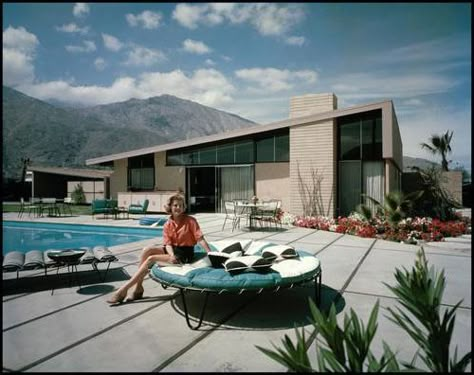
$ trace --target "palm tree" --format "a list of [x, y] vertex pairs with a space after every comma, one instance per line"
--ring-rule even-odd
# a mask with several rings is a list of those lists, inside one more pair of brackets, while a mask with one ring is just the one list
[[446, 158], [447, 154], [451, 152], [450, 142], [452, 138], [453, 132], [449, 133], [449, 129], [445, 134], [441, 135], [437, 135], [435, 134], [431, 136], [429, 140], [430, 140], [431, 144], [425, 143], [421, 143], [421, 147], [427, 149], [434, 154], [440, 154], [442, 159], [442, 171], [448, 171], [448, 162]]

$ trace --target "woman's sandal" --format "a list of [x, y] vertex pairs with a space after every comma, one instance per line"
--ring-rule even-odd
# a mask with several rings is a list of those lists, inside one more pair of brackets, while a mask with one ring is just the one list
[[122, 303], [126, 297], [127, 295], [127, 293], [125, 293], [122, 295], [120, 295], [117, 291], [116, 293], [112, 295], [113, 296], [106, 301], [106, 302], [110, 304]]
[[143, 298], [144, 290], [142, 289], [143, 290], [137, 291], [135, 290], [132, 295], [131, 301], [132, 300], [138, 300], [142, 298]]

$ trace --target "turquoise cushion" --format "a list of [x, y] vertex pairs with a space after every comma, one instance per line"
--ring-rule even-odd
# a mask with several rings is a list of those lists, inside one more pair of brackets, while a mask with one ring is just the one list
[[175, 287], [192, 288], [215, 291], [227, 291], [258, 290], [262, 289], [289, 286], [295, 283], [310, 279], [320, 272], [320, 265], [319, 260], [309, 253], [301, 250], [297, 250], [299, 258], [284, 259], [274, 262], [271, 268], [265, 272], [257, 272], [251, 269], [241, 273], [233, 275], [222, 268], [216, 268], [212, 267], [211, 263], [205, 252], [198, 244], [195, 248], [195, 261], [190, 264], [186, 264], [180, 267], [172, 266], [159, 267], [155, 264], [150, 270], [150, 276], [156, 281], [165, 283]]

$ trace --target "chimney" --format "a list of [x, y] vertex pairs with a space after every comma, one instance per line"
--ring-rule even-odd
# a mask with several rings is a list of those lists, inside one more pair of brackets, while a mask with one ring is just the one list
[[295, 96], [290, 98], [290, 112], [289, 117], [292, 118], [310, 115], [312, 114], [330, 111], [337, 109], [337, 97], [332, 93], [324, 93], [320, 94], [308, 94], [299, 96]]

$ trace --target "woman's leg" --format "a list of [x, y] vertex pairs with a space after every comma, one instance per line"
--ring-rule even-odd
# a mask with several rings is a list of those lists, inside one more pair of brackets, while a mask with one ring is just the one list
[[145, 254], [153, 253], [156, 255], [150, 255], [145, 258], [141, 258], [139, 268], [132, 278], [119, 288], [107, 302], [111, 303], [115, 303], [123, 301], [127, 294], [128, 289], [137, 283], [138, 288], [138, 284], [143, 290], [142, 282], [148, 271], [149, 265], [154, 262], [159, 261], [169, 262], [171, 256], [163, 251], [163, 247], [159, 248], [145, 248], [142, 253], [142, 255]]
[[[167, 254], [163, 246], [156, 247], [152, 246], [148, 246], [144, 248], [143, 248], [142, 252], [140, 256], [139, 269], [142, 265], [150, 256], [155, 255]], [[142, 278], [138, 278], [134, 294], [136, 297], [140, 298], [143, 294], [144, 289], [142, 284], [145, 276], [146, 276], [146, 272]]]

